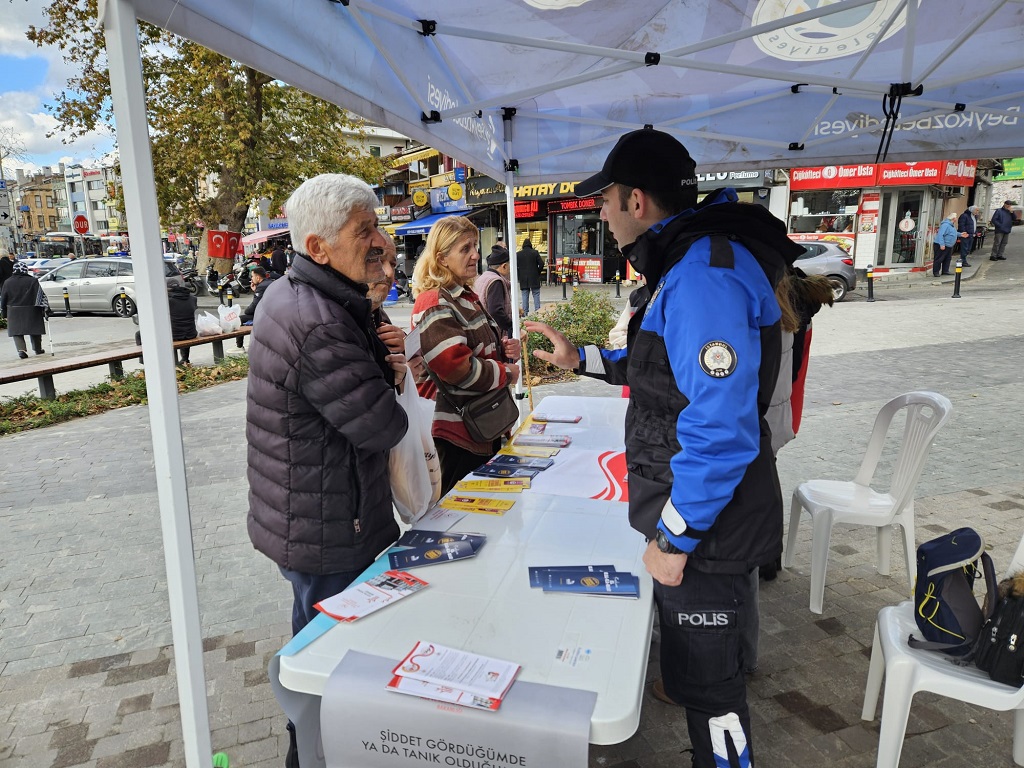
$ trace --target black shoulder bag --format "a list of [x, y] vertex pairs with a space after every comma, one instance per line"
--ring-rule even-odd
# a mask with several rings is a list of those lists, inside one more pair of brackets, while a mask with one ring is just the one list
[[[437, 387], [438, 392], [459, 416], [473, 441], [484, 443], [490, 443], [510, 430], [520, 416], [518, 408], [507, 385], [471, 398], [464, 406], [457, 405], [450, 396], [446, 386], [427, 364], [426, 371]], [[488, 319], [492, 331], [495, 323], [478, 302], [478, 307]], [[495, 334], [497, 341], [497, 348], [504, 362], [500, 334]]]

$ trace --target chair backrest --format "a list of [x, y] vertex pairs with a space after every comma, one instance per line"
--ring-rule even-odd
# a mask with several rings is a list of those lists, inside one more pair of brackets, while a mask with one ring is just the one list
[[952, 410], [951, 402], [945, 397], [935, 392], [918, 391], [903, 394], [895, 398], [882, 407], [876, 419], [861, 466], [855, 479], [856, 484], [870, 486], [884, 445], [887, 432], [896, 413], [903, 409], [907, 410], [902, 440], [892, 474], [889, 492], [894, 498], [893, 514], [899, 513], [911, 499], [933, 441], [938, 431], [950, 417]]
[[1007, 578], [1024, 569], [1024, 536], [1022, 538], [1013, 557], [1013, 558], [1006, 571], [1003, 578]]

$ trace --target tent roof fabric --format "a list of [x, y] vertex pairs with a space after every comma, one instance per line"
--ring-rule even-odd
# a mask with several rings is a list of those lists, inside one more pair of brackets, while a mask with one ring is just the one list
[[[831, 3], [798, 3], [785, 0], [632, 0], [350, 0], [346, 4], [324, 0], [132, 0], [140, 17], [420, 141], [501, 180], [508, 160], [516, 160], [518, 183], [584, 178], [597, 169], [620, 134], [649, 124], [678, 136], [704, 172], [740, 168], [796, 167], [874, 161], [885, 122], [883, 100], [895, 83], [908, 93], [922, 86], [921, 96], [904, 95], [887, 157], [891, 161], [1019, 156], [1024, 142], [1019, 113], [1024, 101], [1024, 3], [1002, 0], [966, 5], [957, 0], [845, 0]], [[502, 119], [513, 108], [511, 153], [507, 153]]]
[[414, 235], [423, 235], [428, 234], [432, 226], [440, 219], [450, 216], [464, 216], [472, 212], [467, 210], [448, 213], [436, 214], [423, 217], [414, 221], [401, 224], [395, 227], [394, 234], [399, 236]]

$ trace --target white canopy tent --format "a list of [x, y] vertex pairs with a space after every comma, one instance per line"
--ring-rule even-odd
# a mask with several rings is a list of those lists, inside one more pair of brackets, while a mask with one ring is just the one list
[[1016, 156], [1024, 149], [1020, 112], [1024, 96], [1024, 1], [990, 0], [974, 6], [951, 0], [643, 0], [169, 0], [100, 0], [99, 14], [106, 31], [122, 168], [134, 171], [125, 177], [126, 205], [136, 265], [148, 381], [187, 764], [196, 768], [209, 763], [209, 735], [183, 457], [162, 274], [147, 265], [159, 263], [160, 239], [136, 30], [137, 16], [442, 151], [507, 184], [508, 222], [514, 221], [511, 185], [585, 177], [598, 169], [617, 136], [648, 124], [677, 135], [696, 159], [699, 171], [872, 162], [889, 141], [888, 159], [902, 161]]

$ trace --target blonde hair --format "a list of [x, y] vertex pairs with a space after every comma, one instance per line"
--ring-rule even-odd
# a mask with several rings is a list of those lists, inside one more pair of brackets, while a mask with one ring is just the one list
[[416, 261], [413, 278], [415, 295], [440, 288], [452, 288], [460, 281], [451, 270], [440, 262], [440, 258], [446, 256], [459, 240], [469, 235], [479, 238], [479, 233], [475, 225], [464, 217], [458, 216], [450, 216], [441, 219], [433, 225], [428, 235], [425, 248], [421, 256]]

